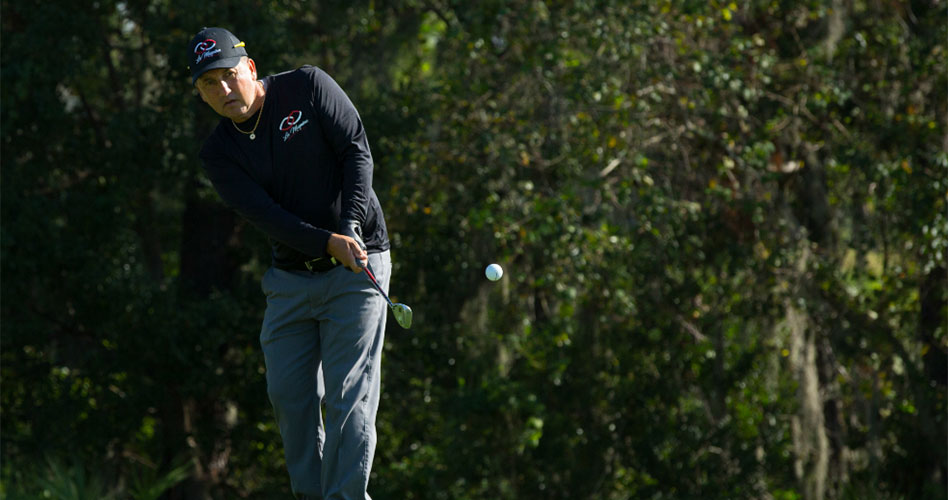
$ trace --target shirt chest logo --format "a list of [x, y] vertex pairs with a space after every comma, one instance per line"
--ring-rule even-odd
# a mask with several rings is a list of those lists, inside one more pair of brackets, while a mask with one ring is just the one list
[[286, 142], [300, 131], [309, 121], [308, 119], [302, 121], [302, 112], [299, 110], [293, 110], [281, 122], [279, 127], [281, 132], [283, 133], [283, 141]]

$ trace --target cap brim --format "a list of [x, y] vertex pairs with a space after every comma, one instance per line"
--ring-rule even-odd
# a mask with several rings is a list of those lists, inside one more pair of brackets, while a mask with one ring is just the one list
[[199, 69], [197, 73], [192, 74], [192, 84], [195, 84], [197, 79], [206, 72], [213, 69], [230, 68], [237, 66], [244, 55], [219, 59]]

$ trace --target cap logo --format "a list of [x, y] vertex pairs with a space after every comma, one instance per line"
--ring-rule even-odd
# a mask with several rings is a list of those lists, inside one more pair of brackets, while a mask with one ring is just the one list
[[299, 110], [295, 110], [290, 112], [288, 116], [283, 119], [280, 124], [280, 131], [284, 132], [283, 139], [285, 143], [287, 141], [298, 132], [307, 124], [309, 120], [300, 121], [302, 118], [302, 112]]
[[194, 64], [200, 64], [202, 60], [215, 55], [221, 52], [221, 49], [216, 49], [216, 41], [212, 39], [207, 39], [195, 45], [194, 53], [198, 56], [197, 57]]

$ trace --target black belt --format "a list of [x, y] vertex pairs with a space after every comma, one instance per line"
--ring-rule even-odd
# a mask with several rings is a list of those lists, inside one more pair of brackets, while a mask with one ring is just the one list
[[308, 271], [316, 273], [326, 272], [341, 264], [333, 257], [323, 257], [305, 261], [303, 261], [280, 267], [285, 270], [291, 270]]

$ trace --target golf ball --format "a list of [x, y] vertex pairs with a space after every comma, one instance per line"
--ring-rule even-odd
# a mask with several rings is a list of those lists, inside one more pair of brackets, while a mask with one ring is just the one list
[[503, 270], [501, 266], [495, 263], [489, 265], [485, 270], [485, 274], [488, 279], [492, 281], [496, 281], [500, 279], [503, 274]]

